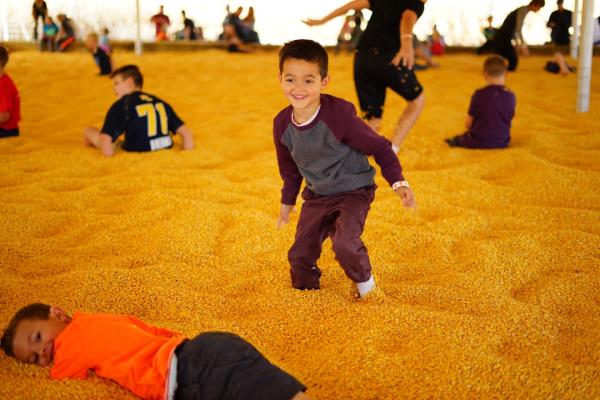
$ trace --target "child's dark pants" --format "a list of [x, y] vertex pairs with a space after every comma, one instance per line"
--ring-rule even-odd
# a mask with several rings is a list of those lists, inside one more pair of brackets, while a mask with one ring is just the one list
[[319, 289], [319, 280], [321, 272], [316, 263], [321, 254], [323, 241], [329, 236], [332, 241], [334, 254], [348, 277], [355, 282], [365, 282], [371, 277], [371, 266], [366, 248], [360, 237], [363, 231], [367, 215], [374, 197], [377, 186], [373, 185], [347, 192], [326, 196], [319, 196], [306, 187], [301, 195], [304, 200], [297, 226], [295, 242], [288, 252], [288, 257], [291, 267], [292, 287], [299, 289]]
[[223, 332], [206, 332], [191, 340], [187, 340], [178, 346], [175, 351], [177, 358], [177, 388], [175, 394], [175, 400], [290, 400], [300, 391], [304, 391], [306, 387], [289, 374], [272, 364], [250, 344], [236, 335]]

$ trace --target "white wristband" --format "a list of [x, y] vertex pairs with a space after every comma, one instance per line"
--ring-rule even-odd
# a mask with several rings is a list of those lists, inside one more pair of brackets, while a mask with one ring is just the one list
[[399, 188], [402, 187], [410, 188], [409, 182], [405, 180], [403, 181], [399, 181], [395, 182], [392, 186], [392, 190], [394, 190], [394, 191]]

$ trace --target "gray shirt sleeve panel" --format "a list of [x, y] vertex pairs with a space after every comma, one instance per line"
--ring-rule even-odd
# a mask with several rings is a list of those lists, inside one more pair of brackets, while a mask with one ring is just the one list
[[522, 31], [523, 24], [526, 16], [529, 11], [529, 10], [528, 6], [524, 6], [520, 8], [519, 9], [517, 13], [515, 28], [515, 38], [517, 41], [517, 43], [524, 44], [525, 42], [523, 38]]

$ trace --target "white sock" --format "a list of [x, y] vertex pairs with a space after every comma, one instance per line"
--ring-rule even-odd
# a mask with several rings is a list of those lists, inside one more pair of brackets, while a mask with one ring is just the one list
[[398, 148], [400, 147], [394, 144], [392, 144], [392, 149], [396, 155], [398, 153], [400, 148]]
[[371, 276], [368, 281], [356, 283], [357, 288], [360, 296], [361, 298], [366, 296], [369, 293], [375, 288], [375, 282], [373, 276]]

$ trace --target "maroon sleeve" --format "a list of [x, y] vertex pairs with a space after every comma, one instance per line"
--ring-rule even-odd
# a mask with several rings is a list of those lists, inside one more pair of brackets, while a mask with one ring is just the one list
[[287, 147], [281, 142], [281, 136], [283, 135], [285, 124], [281, 122], [284, 118], [281, 113], [274, 119], [273, 135], [275, 146], [280, 176], [283, 180], [283, 187], [281, 191], [281, 203], [288, 205], [295, 205], [303, 178]]
[[330, 108], [334, 111], [328, 118], [333, 123], [330, 123], [330, 128], [334, 134], [341, 142], [358, 151], [369, 156], [373, 156], [376, 163], [380, 166], [382, 175], [391, 186], [395, 182], [404, 180], [402, 169], [396, 154], [392, 150], [390, 141], [374, 132], [364, 121], [357, 116], [355, 108], [351, 103], [345, 101]]

